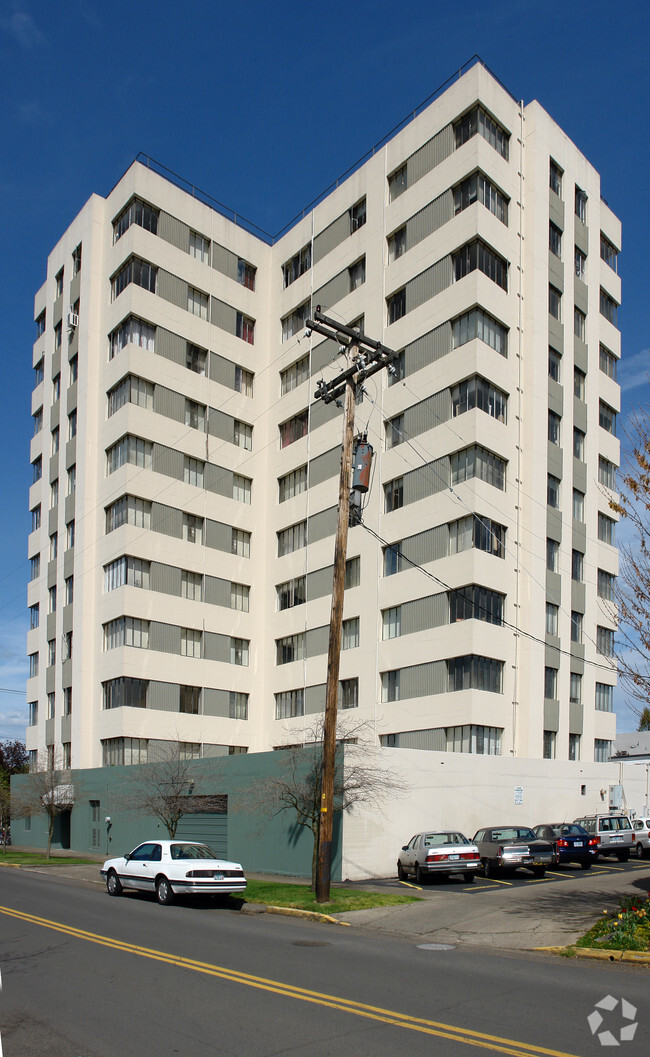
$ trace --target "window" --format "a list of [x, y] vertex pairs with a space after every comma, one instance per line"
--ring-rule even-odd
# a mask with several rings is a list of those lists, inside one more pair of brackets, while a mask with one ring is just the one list
[[231, 583], [230, 598], [230, 608], [242, 612], [249, 612], [250, 586], [243, 584]]
[[30, 511], [31, 515], [31, 531], [33, 532], [39, 529], [41, 525], [41, 507], [39, 503], [37, 506]]
[[48, 593], [48, 613], [52, 614], [52, 613], [56, 612], [57, 604], [57, 588], [55, 584], [49, 588]]
[[610, 758], [612, 750], [612, 742], [604, 739], [594, 739], [594, 762], [607, 762]]
[[30, 582], [32, 582], [39, 577], [40, 573], [40, 554], [36, 554], [36, 555], [30, 558]]
[[235, 378], [234, 387], [235, 391], [247, 397], [253, 397], [253, 383], [254, 377], [253, 373], [239, 366], [235, 366]]
[[41, 479], [42, 475], [42, 456], [39, 455], [32, 463], [32, 480], [34, 484]]
[[576, 185], [575, 188], [575, 215], [583, 224], [587, 223], [586, 215], [587, 205], [587, 196], [585, 192]]
[[78, 378], [78, 354], [76, 354], [69, 360], [69, 385], [72, 386], [77, 382]]
[[307, 546], [307, 522], [305, 520], [277, 532], [278, 548], [277, 552], [279, 557], [292, 553]]
[[111, 283], [113, 301], [119, 296], [128, 285], [132, 283], [152, 293], [156, 293], [158, 268], [151, 264], [133, 256], [119, 270], [113, 277]]
[[549, 223], [549, 249], [556, 257], [561, 258], [561, 250], [562, 232], [560, 228], [551, 221]]
[[382, 639], [386, 640], [401, 636], [401, 606], [396, 606], [383, 611], [382, 614]]
[[356, 556], [347, 560], [345, 568], [345, 579], [344, 590], [348, 590], [360, 585], [360, 557]]
[[62, 651], [62, 661], [72, 660], [73, 640], [73, 631], [64, 632]]
[[306, 409], [295, 416], [284, 422], [279, 425], [280, 439], [280, 447], [284, 448], [307, 435], [308, 427], [308, 409]]
[[193, 600], [201, 601], [203, 594], [203, 578], [202, 574], [184, 570], [181, 570], [181, 597]]
[[584, 523], [584, 501], [585, 497], [583, 492], [573, 488], [573, 516], [574, 520]]
[[544, 730], [543, 735], [543, 759], [556, 759], [556, 745], [557, 735], [555, 731]]
[[202, 654], [202, 631], [195, 629], [181, 627], [180, 632], [180, 652], [182, 656], [193, 658], [200, 658]]
[[106, 451], [107, 462], [106, 467], [106, 474], [110, 475], [126, 464], [133, 465], [142, 468], [151, 469], [152, 449], [152, 442], [140, 438], [127, 435]]
[[75, 437], [77, 432], [77, 411], [75, 408], [68, 416], [68, 440], [69, 440]]
[[248, 720], [248, 702], [249, 694], [230, 690], [229, 695], [229, 711], [228, 715], [230, 719], [244, 720]]
[[52, 382], [52, 404], [56, 403], [60, 398], [60, 380], [61, 382], [60, 372], [53, 377]]
[[617, 272], [617, 265], [618, 251], [614, 245], [613, 245], [601, 231], [600, 238], [600, 255], [602, 260], [615, 272]]
[[618, 304], [602, 287], [600, 290], [600, 312], [613, 326], [618, 327], [617, 318]]
[[104, 591], [109, 592], [127, 584], [140, 589], [149, 589], [150, 562], [145, 559], [130, 557], [122, 557], [104, 566], [105, 579], [104, 584]]
[[482, 309], [477, 307], [452, 321], [452, 348], [460, 347], [474, 338], [480, 339], [502, 355], [507, 357], [507, 341], [508, 329]]
[[602, 372], [615, 381], [617, 377], [617, 366], [618, 360], [616, 356], [602, 344], [599, 345], [599, 367]]
[[66, 526], [66, 549], [69, 550], [73, 548], [75, 544], [75, 522], [73, 518]]
[[201, 688], [197, 686], [187, 685], [181, 685], [179, 699], [179, 711], [184, 714], [199, 715], [201, 710]]
[[558, 633], [558, 618], [559, 608], [555, 603], [546, 602], [546, 619], [545, 630], [547, 635], [557, 637]]
[[349, 278], [349, 289], [351, 293], [365, 283], [366, 279], [366, 262], [365, 256], [348, 268]]
[[282, 319], [282, 341], [284, 342], [303, 329], [307, 320], [310, 315], [310, 300], [307, 300]]
[[234, 501], [250, 505], [251, 501], [251, 479], [238, 474], [233, 474], [233, 486], [232, 497]]
[[586, 436], [584, 432], [578, 428], [574, 426], [573, 433], [573, 454], [575, 458], [582, 462], [585, 462], [585, 442]]
[[574, 335], [583, 342], [585, 341], [586, 325], [586, 316], [580, 309], [574, 306]]
[[393, 262], [403, 255], [407, 248], [407, 229], [405, 224], [388, 238], [388, 257], [389, 263]]
[[33, 726], [37, 724], [38, 718], [38, 701], [28, 702], [28, 726]]
[[206, 406], [186, 398], [185, 403], [185, 425], [190, 428], [205, 432], [206, 410]]
[[309, 378], [309, 356], [305, 355], [284, 370], [280, 372], [281, 388], [281, 395], [284, 395], [297, 387]]
[[254, 344], [254, 337], [255, 321], [251, 318], [246, 316], [239, 312], [236, 312], [236, 336], [250, 344]]
[[34, 367], [34, 386], [37, 387], [44, 382], [44, 358], [42, 357], [37, 363]]
[[53, 719], [55, 716], [55, 692], [51, 692], [47, 694], [47, 719]]
[[391, 202], [401, 195], [407, 188], [407, 167], [405, 163], [388, 178], [389, 198]]
[[283, 287], [285, 289], [311, 268], [311, 242], [305, 246], [293, 257], [282, 266], [283, 276]]
[[503, 621], [503, 613], [504, 595], [475, 584], [449, 591], [449, 619], [450, 623], [471, 619], [477, 619], [494, 624], [501, 625]]
[[65, 588], [65, 604], [69, 605], [73, 603], [74, 595], [74, 576], [66, 577], [64, 584]]
[[546, 666], [544, 670], [545, 674], [544, 681], [544, 697], [549, 700], [558, 700], [557, 681], [558, 672], [556, 668]]
[[364, 197], [349, 210], [350, 220], [350, 233], [354, 232], [366, 223], [366, 198]]
[[400, 700], [400, 669], [381, 673], [381, 698], [382, 702], [394, 702]]
[[275, 719], [291, 718], [304, 715], [304, 691], [302, 688], [296, 690], [286, 691], [275, 694]]
[[549, 442], [555, 445], [560, 445], [560, 431], [561, 417], [555, 413], [549, 410], [548, 415], [548, 428], [547, 433]]
[[240, 557], [250, 558], [250, 547], [251, 533], [245, 530], [233, 528], [231, 539], [231, 553]]
[[505, 159], [508, 160], [508, 154], [509, 134], [478, 104], [454, 123], [454, 129], [456, 148], [458, 148], [478, 133]]
[[562, 181], [563, 171], [552, 158], [550, 159], [549, 170], [549, 185], [551, 190], [560, 198], [562, 194]]
[[200, 234], [194, 231], [189, 231], [189, 255], [203, 263], [209, 263], [210, 251], [210, 241]]
[[617, 467], [608, 460], [599, 455], [598, 478], [600, 484], [614, 491], [616, 490], [616, 473]]
[[555, 573], [559, 572], [559, 543], [547, 537], [547, 569]]
[[477, 172], [467, 178], [454, 188], [454, 215], [458, 215], [462, 211], [477, 201], [481, 203], [503, 223], [507, 226], [508, 220], [508, 199], [482, 172]]
[[390, 512], [402, 508], [403, 504], [403, 478], [399, 477], [389, 482], [384, 485], [384, 506], [385, 512]]
[[560, 291], [549, 283], [549, 314], [559, 321], [561, 320], [561, 301], [562, 295]]
[[400, 541], [388, 546], [383, 549], [383, 575], [386, 577], [399, 573], [406, 567], [401, 550], [402, 545]]
[[549, 506], [555, 509], [559, 509], [560, 505], [560, 495], [561, 481], [553, 475], [549, 474], [547, 476], [547, 502]]
[[185, 365], [187, 369], [201, 376], [205, 377], [206, 373], [207, 351], [193, 344], [188, 343], [186, 349], [186, 360]]
[[295, 496], [304, 493], [307, 488], [307, 465], [303, 465], [278, 479], [278, 502], [282, 503]]
[[403, 434], [404, 418], [403, 414], [399, 414], [392, 419], [385, 423], [386, 441], [386, 445], [387, 449], [394, 448], [403, 442], [404, 438]]
[[387, 299], [388, 324], [391, 325], [403, 317], [406, 313], [406, 288], [402, 289], [389, 296]]
[[103, 651], [109, 651], [113, 649], [125, 646], [144, 649], [149, 649], [149, 621], [131, 617], [122, 616], [103, 625], [104, 635]]
[[346, 650], [359, 647], [359, 617], [353, 617], [342, 622], [342, 630], [341, 649]]
[[114, 243], [116, 243], [129, 228], [132, 224], [136, 224], [156, 235], [159, 211], [138, 199], [133, 199], [118, 216], [113, 224], [113, 231]]
[[586, 397], [585, 395], [586, 391], [586, 374], [579, 368], [574, 366], [574, 396], [581, 401], [585, 401]]
[[583, 282], [586, 282], [586, 256], [576, 245], [574, 248], [574, 268], [576, 277]]
[[572, 549], [572, 557], [571, 576], [572, 580], [582, 583], [584, 579], [584, 555], [578, 549]]
[[150, 410], [153, 409], [153, 392], [154, 388], [152, 383], [134, 375], [128, 375], [108, 392], [108, 417], [110, 417], [128, 403]]
[[[33, 436], [36, 436], [41, 430], [43, 426], [43, 409], [41, 406], [33, 416]], [[57, 429], [57, 440], [58, 438], [58, 427]], [[52, 453], [54, 454], [54, 450]]]
[[599, 425], [609, 433], [616, 437], [616, 428], [617, 412], [604, 402], [602, 399], [599, 403]]
[[486, 379], [477, 375], [451, 387], [452, 417], [456, 417], [475, 408], [479, 409], [502, 423], [506, 423], [507, 411], [507, 394], [494, 386]]
[[580, 743], [581, 737], [579, 734], [575, 734], [569, 733], [568, 754], [568, 759], [571, 761], [580, 761]]
[[339, 699], [339, 706], [343, 709], [357, 708], [359, 704], [359, 694], [358, 677], [342, 679], [339, 683], [338, 695]]
[[60, 431], [58, 426], [51, 431], [51, 454], [54, 455], [59, 451], [60, 445]]
[[246, 450], [252, 450], [252, 425], [246, 423], [235, 419], [233, 422], [233, 444]]
[[306, 655], [306, 634], [303, 632], [291, 635], [276, 640], [276, 664], [281, 665], [299, 660], [305, 659]]
[[306, 589], [306, 580], [305, 576], [299, 576], [284, 583], [276, 585], [277, 605], [279, 611], [294, 607], [305, 603], [306, 599], [305, 591]]
[[475, 477], [501, 490], [505, 490], [506, 482], [506, 461], [479, 445], [474, 445], [469, 448], [452, 454], [450, 461], [452, 484], [457, 484]]
[[63, 693], [63, 715], [72, 715], [72, 687], [65, 687]]
[[183, 513], [183, 539], [188, 542], [201, 545], [203, 544], [203, 535], [204, 523], [203, 518], [186, 513]]
[[184, 483], [203, 488], [204, 484], [204, 464], [202, 460], [195, 459], [185, 455], [183, 460], [184, 466], [184, 475], [183, 477]]
[[[46, 327], [46, 312], [44, 309], [37, 318], [36, 321], [36, 325], [37, 333], [36, 337], [37, 339], [42, 336], [45, 331]], [[42, 361], [38, 361], [41, 365], [41, 370], [43, 369], [42, 365]], [[37, 370], [39, 365], [37, 364], [34, 370]], [[39, 384], [38, 380], [35, 384]], [[40, 380], [43, 381], [42, 377]]]
[[57, 558], [58, 546], [58, 533], [52, 533], [49, 538], [49, 560], [52, 561]]
[[31, 631], [39, 627], [39, 604], [37, 603], [29, 606], [29, 627]]
[[62, 323], [60, 322], [54, 326], [54, 347], [55, 351], [60, 350], [62, 343]]
[[508, 262], [482, 241], [477, 239], [464, 246], [459, 250], [452, 254], [453, 280], [458, 281], [475, 270], [479, 270], [504, 290], [508, 289]]
[[56, 479], [50, 483], [50, 509], [51, 509], [57, 506], [59, 501], [59, 483], [58, 479]]
[[598, 596], [612, 602], [616, 601], [615, 590], [615, 576], [611, 573], [598, 568], [597, 577], [597, 592]]
[[208, 294], [190, 286], [188, 288], [187, 311], [205, 321], [208, 317]]
[[475, 655], [469, 655], [447, 659], [448, 681], [448, 688], [450, 692], [461, 691], [467, 689], [476, 689], [494, 693], [503, 693], [503, 662], [498, 660]]
[[36, 652], [28, 656], [29, 669], [28, 670], [29, 674], [28, 677], [31, 678], [38, 676], [39, 672], [39, 654]]
[[506, 529], [497, 523], [477, 515], [470, 515], [448, 525], [449, 533], [449, 554], [459, 553], [472, 547], [482, 550], [501, 558], [505, 557], [505, 541]]
[[598, 514], [598, 540], [614, 546], [615, 544], [615, 528], [616, 522], [612, 518], [600, 512]]
[[110, 349], [109, 358], [111, 359], [130, 343], [151, 352], [155, 352], [155, 341], [156, 327], [136, 317], [130, 316], [112, 332], [110, 339]]
[[[118, 737], [102, 740], [102, 763], [104, 767], [122, 765], [136, 765], [146, 763], [148, 758], [148, 739], [142, 739], [126, 737]], [[104, 707], [117, 707], [108, 705]]]
[[576, 611], [571, 611], [571, 642], [579, 644], [583, 642], [583, 614]]
[[613, 712], [613, 696], [614, 686], [597, 682], [595, 686], [595, 707], [597, 711]]

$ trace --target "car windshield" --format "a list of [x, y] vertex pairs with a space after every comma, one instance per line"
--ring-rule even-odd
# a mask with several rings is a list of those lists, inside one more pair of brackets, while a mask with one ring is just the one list
[[454, 832], [440, 832], [438, 833], [431, 833], [425, 834], [423, 842], [424, 847], [432, 847], [457, 844], [468, 844], [468, 841], [462, 833]]
[[549, 827], [555, 837], [572, 836], [584, 836], [588, 835], [584, 829], [580, 826], [575, 824], [554, 824]]
[[217, 859], [218, 857], [209, 846], [204, 844], [186, 843], [176, 843], [171, 845], [171, 857], [173, 860], [184, 859]]

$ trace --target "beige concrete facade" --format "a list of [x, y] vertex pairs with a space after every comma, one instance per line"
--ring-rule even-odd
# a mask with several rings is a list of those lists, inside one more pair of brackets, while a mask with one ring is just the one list
[[[406, 355], [393, 384], [386, 371], [368, 381], [356, 418], [376, 452], [363, 525], [349, 530], [348, 557], [356, 559], [345, 603], [347, 642], [339, 672], [355, 714], [384, 745], [418, 750], [463, 749], [482, 756], [481, 768], [551, 755], [570, 769], [606, 756], [616, 732], [610, 697], [595, 687], [615, 684], [613, 665], [597, 647], [616, 624], [603, 573], [617, 573], [617, 555], [597, 514], [609, 516], [606, 472], [619, 464], [619, 440], [599, 422], [621, 407], [615, 369], [621, 334], [600, 308], [612, 314], [620, 300], [620, 278], [600, 254], [601, 232], [615, 252], [621, 247], [620, 224], [601, 199], [599, 175], [537, 102], [523, 107], [477, 64], [284, 235], [267, 243], [141, 163], [134, 163], [106, 199], [93, 195], [50, 254], [46, 281], [35, 297], [35, 318], [45, 321], [33, 351], [36, 380], [31, 411], [43, 421], [32, 442], [31, 460], [42, 473], [30, 489], [32, 574], [27, 604], [39, 606], [38, 626], [29, 632], [28, 651], [39, 671], [27, 683], [29, 750], [50, 752], [76, 768], [145, 759], [151, 742], [180, 741], [191, 756], [260, 751], [300, 739], [322, 711], [338, 479], [341, 414], [313, 400], [317, 379], [336, 375], [346, 359], [285, 320], [309, 300], [346, 324], [362, 318], [365, 333]], [[119, 219], [132, 201], [146, 205], [156, 215], [156, 234], [136, 219], [117, 236]], [[110, 354], [129, 319], [141, 335]], [[485, 589], [458, 604], [448, 592], [470, 586]], [[548, 473], [557, 480], [557, 509], [547, 504]], [[556, 572], [547, 570], [548, 538], [557, 543]], [[549, 284], [561, 295], [557, 318], [549, 313]], [[547, 668], [558, 671], [551, 698], [544, 695]], [[393, 574], [385, 545], [402, 545], [396, 564]], [[549, 410], [558, 417], [556, 443], [549, 443]], [[118, 277], [129, 260], [137, 262], [122, 289]], [[556, 351], [557, 379], [549, 377], [549, 345]], [[559, 194], [549, 188], [551, 164], [560, 174]], [[561, 235], [550, 253], [550, 223]], [[72, 260], [81, 245], [81, 269]]]

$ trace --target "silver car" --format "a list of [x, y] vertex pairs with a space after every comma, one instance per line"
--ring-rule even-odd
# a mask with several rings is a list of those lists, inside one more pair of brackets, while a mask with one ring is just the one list
[[397, 862], [397, 872], [399, 880], [405, 881], [409, 875], [413, 875], [417, 884], [424, 884], [427, 879], [433, 875], [445, 879], [451, 874], [462, 873], [466, 882], [471, 883], [480, 865], [480, 858], [477, 846], [473, 844], [459, 831], [427, 831], [414, 835], [408, 844], [402, 847]]
[[643, 858], [646, 853], [650, 852], [650, 818], [645, 817], [632, 820], [634, 848], [635, 853], [638, 858]]

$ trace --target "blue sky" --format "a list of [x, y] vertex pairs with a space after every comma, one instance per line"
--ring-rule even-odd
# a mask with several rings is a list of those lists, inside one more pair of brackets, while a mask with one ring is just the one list
[[[26, 605], [31, 366], [34, 293], [44, 280], [47, 254], [93, 191], [105, 196], [139, 151], [144, 151], [268, 231], [277, 231], [476, 53], [518, 98], [538, 100], [602, 174], [602, 193], [623, 223], [622, 369], [623, 417], [648, 399], [649, 336], [646, 310], [649, 282], [650, 211], [638, 188], [650, 170], [648, 135], [650, 10], [645, 2], [565, 2], [559, 9], [527, 0], [464, 0], [463, 4], [332, 0], [323, 4], [250, 0], [244, 5], [188, 0], [183, 4], [166, 0], [71, 0], [61, 5], [35, 0], [0, 0], [0, 135], [0, 189], [4, 203], [0, 293], [3, 330], [0, 342], [0, 387], [4, 400], [0, 424], [2, 518], [0, 527], [0, 738], [25, 737]], [[636, 729], [636, 720], [618, 694], [619, 731]]]

